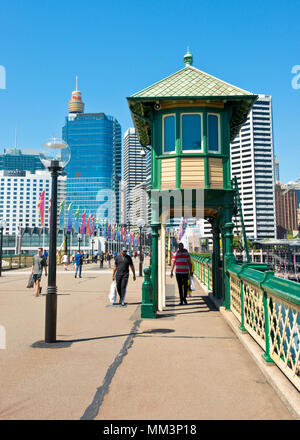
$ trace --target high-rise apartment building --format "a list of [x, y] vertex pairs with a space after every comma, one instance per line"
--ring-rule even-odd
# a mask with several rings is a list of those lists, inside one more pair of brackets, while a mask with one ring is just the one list
[[238, 135], [231, 144], [231, 173], [232, 177], [236, 176], [237, 178], [243, 211], [244, 220], [247, 236], [261, 239], [264, 238], [276, 238], [275, 201], [275, 180], [273, 139], [272, 116], [272, 103], [271, 96], [267, 95], [259, 95], [259, 96], [248, 116], [247, 120], [242, 126]]
[[[4, 219], [6, 223], [5, 234], [15, 234], [19, 227], [42, 227], [39, 213], [38, 204], [42, 191], [45, 190], [44, 226], [49, 228], [49, 211], [51, 195], [51, 173], [45, 170], [39, 170], [34, 173], [29, 171], [9, 170], [0, 170], [0, 219]], [[59, 176], [58, 181], [58, 189], [57, 194], [58, 206], [65, 196], [66, 176]]]
[[127, 223], [134, 224], [134, 215], [131, 211], [133, 200], [132, 196], [132, 191], [138, 184], [146, 182], [146, 157], [141, 155], [142, 148], [138, 140], [136, 133], [135, 128], [128, 128], [124, 135], [124, 186], [125, 208], [125, 222]]
[[86, 209], [86, 216], [95, 214], [96, 218], [108, 220], [112, 222], [120, 223], [120, 192], [121, 170], [121, 126], [115, 117], [100, 113], [83, 113], [84, 104], [81, 99], [81, 94], [76, 88], [69, 103], [69, 113], [62, 131], [64, 141], [68, 142], [71, 152], [71, 158], [66, 168], [67, 178], [67, 203], [73, 202], [73, 209], [79, 208], [80, 216]]
[[290, 231], [298, 231], [297, 206], [297, 200], [296, 189], [292, 188], [291, 189], [286, 185], [277, 182], [275, 188], [276, 215], [277, 233], [277, 238], [286, 238], [286, 234]]

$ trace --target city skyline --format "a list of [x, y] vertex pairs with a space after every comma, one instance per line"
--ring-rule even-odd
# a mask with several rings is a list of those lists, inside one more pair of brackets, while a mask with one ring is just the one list
[[[296, 76], [298, 63], [297, 24], [300, 9], [298, 1], [281, 8], [279, 2], [264, 2], [258, 9], [255, 1], [244, 11], [243, 6], [233, 1], [230, 9], [219, 1], [215, 6], [207, 2], [191, 2], [189, 8], [182, 10], [180, 3], [166, 1], [161, 5], [159, 17], [154, 3], [147, 10], [146, 19], [144, 12], [146, 5], [134, 1], [129, 5], [118, 4], [117, 12], [114, 3], [102, 5], [92, 1], [84, 7], [75, 1], [72, 11], [65, 5], [60, 5], [58, 14], [58, 3], [46, 3], [46, 9], [29, 1], [25, 6], [6, 1], [6, 20], [2, 22], [0, 33], [3, 44], [0, 63], [6, 70], [6, 89], [0, 89], [0, 152], [14, 145], [15, 128], [18, 127], [18, 148], [39, 149], [44, 140], [59, 132], [66, 113], [66, 104], [70, 90], [75, 90], [75, 77], [79, 75], [79, 88], [84, 93], [87, 113], [103, 112], [116, 115], [124, 133], [132, 124], [125, 97], [166, 76], [182, 67], [182, 59], [188, 45], [199, 68], [225, 80], [231, 81], [254, 93], [271, 95], [273, 103], [274, 144], [275, 156], [279, 159], [281, 182], [295, 181], [299, 176], [297, 160], [289, 160], [298, 154], [300, 139], [297, 117], [299, 107], [300, 89], [293, 88], [292, 81]], [[183, 22], [187, 22], [186, 35], [172, 35], [172, 43], [167, 37], [173, 27]], [[69, 36], [68, 22], [82, 24], [84, 32], [79, 35], [74, 32]], [[146, 24], [151, 30], [140, 40], [135, 37]], [[48, 30], [54, 19], [57, 31], [55, 35]], [[129, 18], [135, 23], [132, 29], [126, 25]], [[114, 26], [110, 30], [110, 19], [114, 19]], [[22, 32], [25, 22], [28, 32]], [[203, 41], [204, 34], [211, 36]], [[55, 63], [51, 59], [53, 50]], [[214, 32], [209, 31], [213, 24]]]

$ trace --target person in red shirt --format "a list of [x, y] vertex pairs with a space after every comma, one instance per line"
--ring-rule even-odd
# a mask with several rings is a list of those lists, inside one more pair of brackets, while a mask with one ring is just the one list
[[184, 247], [182, 243], [179, 243], [179, 247], [178, 251], [174, 253], [172, 260], [171, 269], [171, 279], [173, 276], [174, 266], [175, 268], [175, 273], [179, 291], [180, 299], [180, 305], [187, 304], [187, 300], [188, 284], [189, 275], [193, 275], [192, 268], [191, 260], [190, 256], [188, 252]]

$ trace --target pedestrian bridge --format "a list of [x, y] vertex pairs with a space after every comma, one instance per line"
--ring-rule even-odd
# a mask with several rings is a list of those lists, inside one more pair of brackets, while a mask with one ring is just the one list
[[[186, 306], [178, 306], [179, 301], [176, 280], [170, 279], [167, 266], [165, 304], [156, 319], [141, 319], [141, 297], [143, 278], [139, 276], [134, 283], [130, 275], [126, 298], [127, 307], [114, 307], [109, 304], [108, 295], [113, 271], [106, 264], [103, 270], [96, 264], [83, 265], [83, 279], [75, 279], [72, 267], [66, 272], [59, 266], [57, 272], [58, 300], [57, 343], [43, 344], [46, 294], [37, 299], [26, 286], [29, 269], [4, 271], [0, 281], [1, 324], [6, 330], [6, 348], [0, 351], [1, 381], [0, 419], [8, 419], [165, 420], [259, 419], [280, 420], [300, 417], [298, 390], [292, 376], [298, 377], [299, 351], [292, 352], [292, 343], [288, 344], [283, 328], [286, 305], [280, 312], [282, 316], [270, 328], [269, 335], [276, 334], [276, 347], [271, 335], [269, 343], [269, 354], [271, 358], [278, 352], [281, 364], [266, 362], [262, 357], [266, 352], [262, 325], [264, 300], [261, 308], [259, 296], [256, 303], [248, 298], [249, 282], [241, 275], [233, 274], [243, 285], [245, 310], [244, 325], [248, 332], [243, 334], [238, 328], [242, 323], [242, 316], [238, 314], [238, 293], [232, 296], [229, 310], [223, 306], [219, 309], [211, 290], [212, 283], [210, 261], [193, 255], [196, 280], [196, 288]], [[263, 341], [259, 346], [254, 338], [256, 331]], [[41, 283], [44, 287], [47, 281], [44, 276]], [[289, 369], [290, 378], [282, 372]], [[251, 284], [260, 295], [259, 288]], [[276, 298], [272, 293], [273, 304]]]

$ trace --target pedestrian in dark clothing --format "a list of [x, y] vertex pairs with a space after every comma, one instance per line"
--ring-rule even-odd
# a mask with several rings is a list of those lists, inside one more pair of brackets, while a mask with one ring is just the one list
[[127, 249], [123, 247], [121, 255], [120, 255], [115, 258], [115, 263], [113, 273], [113, 280], [116, 280], [117, 289], [120, 299], [119, 304], [125, 307], [125, 298], [127, 285], [129, 277], [129, 267], [131, 268], [133, 275], [133, 280], [136, 281], [135, 270], [132, 259], [127, 253]]
[[102, 251], [100, 255], [100, 268], [102, 269], [103, 268], [104, 256], [104, 252]]

